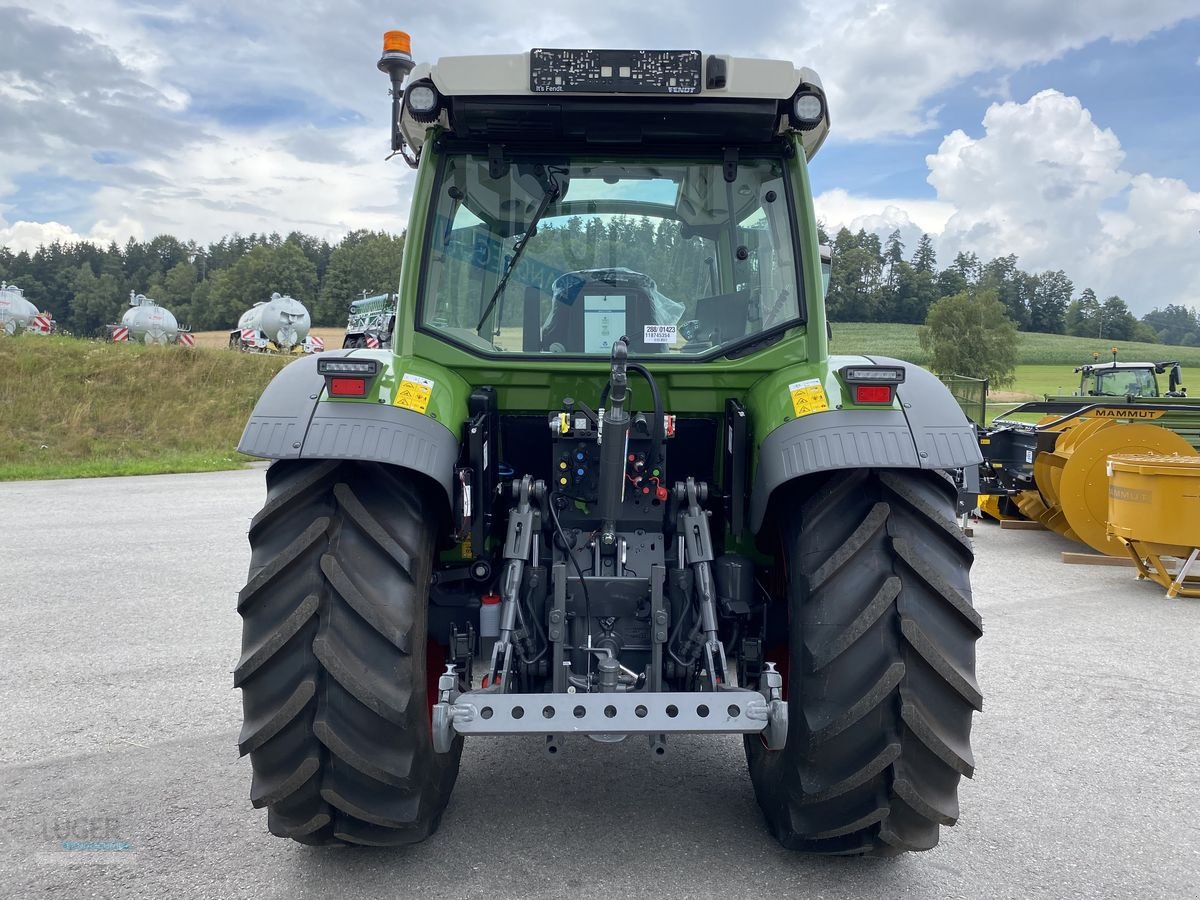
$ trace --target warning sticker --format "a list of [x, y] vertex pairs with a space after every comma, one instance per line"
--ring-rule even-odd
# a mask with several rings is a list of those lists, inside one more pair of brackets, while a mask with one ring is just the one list
[[800, 417], [813, 413], [828, 410], [829, 404], [820, 379], [809, 379], [789, 384], [789, 391], [795, 416]]
[[675, 325], [644, 325], [644, 343], [652, 344], [673, 344], [676, 340], [676, 332], [677, 330]]
[[434, 381], [423, 377], [405, 372], [398, 386], [394, 402], [395, 406], [425, 414], [434, 386]]

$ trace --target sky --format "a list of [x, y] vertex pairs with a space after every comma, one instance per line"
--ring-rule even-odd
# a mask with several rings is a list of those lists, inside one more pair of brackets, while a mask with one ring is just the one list
[[942, 267], [965, 249], [985, 260], [1013, 252], [1024, 270], [1064, 269], [1077, 288], [1121, 296], [1138, 315], [1171, 302], [1200, 307], [1200, 0], [1093, 0], [1088, 4], [1045, 0], [880, 0], [800, 0], [746, 4], [673, 0], [497, 4], [480, 0], [413, 5], [360, 2], [170, 3], [153, 0], [47, 0], [9, 5], [0, 0], [0, 245], [26, 251], [53, 240], [123, 241], [166, 233], [204, 243], [230, 233], [303, 231], [333, 241], [357, 227], [401, 231], [406, 225], [413, 174], [398, 158], [388, 163], [388, 80], [375, 69], [384, 29], [409, 30], [418, 62], [457, 54], [522, 52], [532, 47], [661, 47], [787, 59], [818, 71], [829, 95], [832, 134], [811, 165], [817, 213], [828, 228], [900, 233], [910, 255], [923, 231], [932, 235]]

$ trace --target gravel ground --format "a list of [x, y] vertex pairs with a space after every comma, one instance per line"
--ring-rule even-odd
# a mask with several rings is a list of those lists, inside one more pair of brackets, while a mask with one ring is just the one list
[[248, 801], [249, 765], [235, 753], [241, 706], [230, 675], [239, 651], [239, 626], [234, 603], [247, 567], [246, 524], [264, 497], [262, 470], [212, 474], [1, 484], [0, 631], [0, 897], [598, 897], [776, 896], [901, 898], [1200, 897], [1200, 601], [1167, 601], [1158, 586], [1135, 582], [1130, 569], [1063, 565], [1058, 553], [1076, 547], [1050, 534], [976, 527], [975, 601], [986, 621], [978, 668], [987, 703], [973, 734], [978, 773], [961, 791], [962, 818], [933, 851], [888, 861], [811, 859], [778, 849], [759, 816], [738, 738], [675, 738], [665, 759], [652, 758], [640, 740], [608, 746], [573, 740], [559, 760], [547, 761], [536, 739], [475, 739], [467, 745], [456, 789], [439, 833], [421, 846], [385, 851], [307, 848], [271, 837]]

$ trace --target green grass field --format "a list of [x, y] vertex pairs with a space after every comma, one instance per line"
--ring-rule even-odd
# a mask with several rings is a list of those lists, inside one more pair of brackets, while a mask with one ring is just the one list
[[[0, 339], [0, 480], [189, 472], [236, 468], [249, 460], [233, 450], [256, 400], [287, 358], [234, 353], [220, 349], [182, 349], [109, 344], [60, 337]], [[1059, 336], [1024, 334], [1020, 336], [1021, 360], [1014, 384], [991, 394], [987, 408], [991, 416], [1022, 400], [1041, 398], [1044, 393], [1071, 393], [1079, 382], [1070, 369], [1090, 359], [1092, 350], [1108, 350], [1102, 342]], [[876, 353], [924, 363], [918, 343], [916, 325], [834, 324], [834, 353]], [[1187, 375], [1200, 366], [1200, 349], [1121, 343], [1121, 358], [1128, 361], [1180, 359]]]
[[[990, 391], [988, 406], [989, 418], [1024, 400], [1040, 400], [1047, 394], [1070, 395], [1079, 388], [1079, 376], [1071, 371], [1077, 366], [1091, 362], [1093, 352], [1100, 352], [1103, 359], [1111, 359], [1110, 350], [1114, 345], [1120, 350], [1118, 359], [1129, 362], [1179, 360], [1184, 369], [1184, 385], [1188, 384], [1189, 369], [1200, 369], [1200, 348], [1129, 342], [1113, 342], [1059, 335], [1020, 333], [1018, 337], [1019, 360], [1013, 384]], [[916, 325], [869, 323], [834, 323], [831, 353], [862, 354], [875, 353], [923, 364], [928, 364], [928, 356], [919, 346]]]
[[285, 359], [226, 351], [119, 345], [57, 337], [0, 339], [0, 480], [205, 471], [235, 468], [250, 460], [234, 450], [252, 406]]
[[[1020, 333], [1018, 339], [1020, 366], [1066, 366], [1068, 376], [1072, 367], [1091, 362], [1093, 352], [1101, 352], [1102, 358], [1109, 359], [1110, 348], [1116, 345], [1120, 349], [1119, 359], [1123, 361], [1148, 361], [1179, 360], [1184, 368], [1200, 368], [1200, 347], [1182, 347], [1122, 341], [1118, 342], [1060, 335]], [[916, 325], [869, 323], [833, 323], [831, 352], [845, 354], [877, 353], [924, 364], [928, 362], [928, 356], [919, 347]]]

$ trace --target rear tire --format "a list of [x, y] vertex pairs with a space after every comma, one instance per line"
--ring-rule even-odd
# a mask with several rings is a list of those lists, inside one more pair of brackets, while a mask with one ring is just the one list
[[973, 776], [974, 766], [969, 740], [973, 711], [983, 708], [975, 676], [975, 643], [982, 633], [981, 618], [972, 606], [969, 573], [974, 553], [955, 522], [955, 487], [937, 473], [901, 470], [832, 472], [816, 490], [787, 498], [780, 507], [800, 514], [780, 523], [789, 580], [787, 634], [769, 635], [767, 658], [784, 661], [790, 727], [785, 749], [768, 752], [757, 735], [746, 739], [748, 762], [758, 801], [776, 838], [787, 848], [819, 853], [889, 855], [936, 846], [941, 825], [954, 825], [959, 815], [957, 788], [962, 775]]
[[421, 841], [436, 830], [457, 775], [462, 739], [445, 755], [433, 751], [429, 712], [442, 659], [427, 655], [427, 597], [438, 516], [431, 495], [414, 474], [372, 463], [280, 461], [267, 471], [267, 503], [250, 524], [251, 562], [248, 583], [239, 595], [238, 608], [243, 618], [243, 650], [233, 681], [243, 692], [244, 721], [238, 749], [252, 761], [252, 805], [267, 808], [270, 832], [308, 844], [397, 845]]

